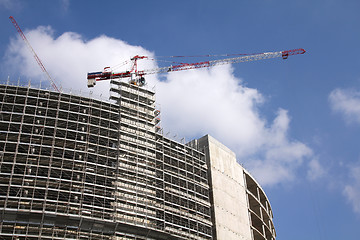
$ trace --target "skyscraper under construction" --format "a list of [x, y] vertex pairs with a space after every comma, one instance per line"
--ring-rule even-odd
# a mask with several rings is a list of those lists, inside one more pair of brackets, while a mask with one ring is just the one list
[[209, 135], [185, 144], [169, 139], [163, 135], [159, 126], [159, 110], [155, 108], [155, 95], [153, 91], [121, 81], [111, 80], [111, 101], [102, 101], [94, 98], [22, 86], [0, 85], [0, 239], [193, 239], [217, 239], [274, 240], [276, 235], [272, 219], [272, 210], [266, 195], [254, 178], [236, 161], [235, 154]]

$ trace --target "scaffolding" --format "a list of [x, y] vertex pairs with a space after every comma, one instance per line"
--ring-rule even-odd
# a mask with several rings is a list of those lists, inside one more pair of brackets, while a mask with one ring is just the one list
[[155, 106], [155, 92], [120, 81], [111, 80], [111, 102], [101, 101], [86, 97], [27, 87], [0, 85], [0, 236], [5, 239], [29, 238], [62, 239], [67, 238], [80, 239], [211, 239], [211, 221], [207, 167], [203, 153], [193, 148], [166, 138], [161, 133], [159, 113]]
[[121, 151], [119, 156], [118, 181], [119, 186], [117, 204], [123, 208], [132, 206], [132, 210], [126, 209], [121, 210], [119, 216], [127, 216], [127, 221], [131, 219], [134, 223], [166, 232], [172, 235], [179, 236], [186, 239], [211, 239], [211, 225], [209, 194], [209, 186], [207, 180], [207, 169], [204, 154], [194, 149], [166, 138], [161, 133], [159, 125], [160, 120], [159, 116], [160, 112], [155, 106], [155, 96], [154, 92], [120, 81], [112, 80], [111, 95], [110, 99], [120, 106], [120, 121], [121, 137], [119, 142]]

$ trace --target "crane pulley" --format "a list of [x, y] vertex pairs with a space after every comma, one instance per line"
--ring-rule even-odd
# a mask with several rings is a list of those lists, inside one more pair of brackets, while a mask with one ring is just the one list
[[211, 67], [219, 65], [229, 64], [242, 62], [262, 60], [267, 59], [281, 57], [286, 60], [290, 56], [294, 55], [303, 54], [307, 51], [301, 48], [300, 49], [286, 50], [287, 51], [270, 52], [255, 54], [244, 55], [240, 57], [227, 58], [223, 59], [208, 61], [199, 62], [193, 63], [182, 63], [165, 67], [143, 70], [139, 71], [137, 68], [137, 61], [140, 59], [147, 59], [147, 56], [141, 56], [137, 55], [131, 58], [132, 64], [131, 70], [126, 71], [122, 72], [112, 72], [109, 67], [104, 68], [104, 71], [100, 72], [96, 72], [88, 73], [87, 77], [88, 81], [88, 87], [93, 87], [96, 85], [96, 81], [106, 80], [113, 79], [130, 78], [130, 83], [140, 86], [143, 86], [145, 83], [145, 75], [170, 72], [186, 70]]

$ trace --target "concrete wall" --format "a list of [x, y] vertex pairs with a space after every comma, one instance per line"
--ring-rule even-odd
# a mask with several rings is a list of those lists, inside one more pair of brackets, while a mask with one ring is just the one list
[[209, 167], [209, 172], [210, 188], [212, 188], [212, 208], [214, 220], [214, 234], [217, 239], [241, 239], [248, 240], [252, 239], [251, 232], [246, 193], [246, 189], [244, 185], [244, 176], [242, 166], [236, 162], [236, 157], [234, 153], [211, 136], [207, 135], [198, 140], [199, 147], [205, 149], [206, 156]]

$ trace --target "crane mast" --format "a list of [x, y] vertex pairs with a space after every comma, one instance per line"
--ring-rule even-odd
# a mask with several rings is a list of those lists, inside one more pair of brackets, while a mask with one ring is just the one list
[[207, 61], [192, 63], [182, 63], [177, 65], [173, 65], [166, 67], [150, 69], [138, 71], [137, 68], [137, 60], [142, 59], [148, 58], [145, 56], [141, 56], [137, 55], [130, 59], [133, 63], [131, 70], [123, 72], [115, 73], [111, 72], [109, 68], [105, 68], [103, 72], [96, 72], [88, 73], [87, 77], [88, 81], [88, 87], [92, 87], [96, 85], [96, 81], [106, 80], [113, 79], [130, 78], [130, 83], [141, 86], [145, 85], [145, 80], [144, 75], [170, 72], [188, 70], [193, 69], [213, 67], [214, 66], [228, 64], [243, 62], [262, 60], [267, 59], [281, 57], [286, 60], [290, 56], [294, 55], [303, 54], [307, 51], [301, 48], [300, 49], [286, 50], [287, 51], [270, 52], [255, 54], [251, 54], [239, 57], [221, 59], [217, 60]]
[[9, 18], [13, 24], [19, 34], [26, 44], [28, 48], [32, 53], [36, 61], [40, 67], [43, 72], [44, 72], [47, 78], [50, 82], [52, 86], [54, 89], [55, 90], [60, 93], [61, 92], [55, 83], [46, 69], [42, 62], [38, 56], [35, 51], [30, 44], [25, 35], [22, 31], [20, 27], [17, 23], [15, 19], [11, 16]]

